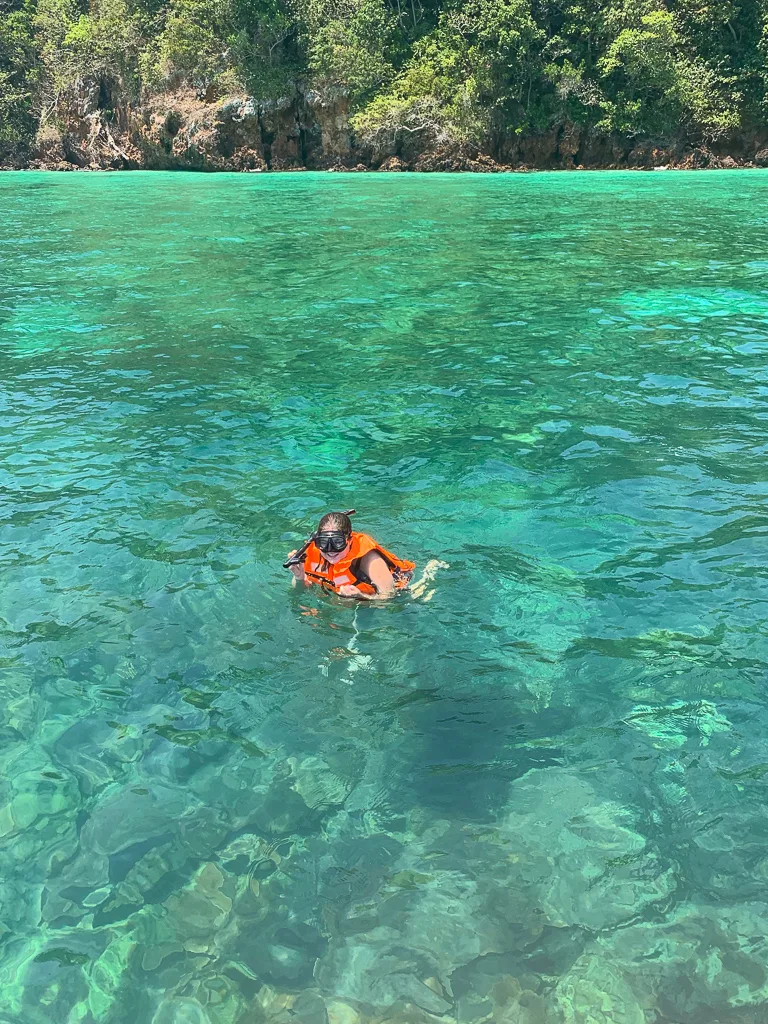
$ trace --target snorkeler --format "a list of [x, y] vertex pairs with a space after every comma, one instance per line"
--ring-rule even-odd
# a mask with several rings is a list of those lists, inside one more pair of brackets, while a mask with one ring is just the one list
[[354, 510], [346, 512], [331, 512], [322, 517], [314, 534], [303, 548], [290, 554], [285, 566], [290, 569], [297, 580], [309, 584], [316, 583], [340, 596], [369, 600], [384, 600], [409, 586], [415, 567], [414, 562], [400, 558], [388, 551], [366, 534], [353, 531], [350, 517]]

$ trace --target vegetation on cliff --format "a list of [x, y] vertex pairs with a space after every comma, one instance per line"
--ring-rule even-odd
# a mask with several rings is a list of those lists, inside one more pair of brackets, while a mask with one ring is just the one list
[[663, 145], [675, 139], [707, 144], [757, 130], [766, 119], [768, 98], [768, 0], [0, 0], [0, 142], [22, 144], [57, 126], [63, 98], [85, 81], [101, 91], [99, 106], [107, 119], [118, 98], [133, 102], [183, 82], [208, 100], [239, 92], [267, 101], [302, 91], [343, 96], [356, 140], [373, 151], [391, 151], [398, 140], [423, 147], [466, 146], [497, 154], [507, 141], [564, 126]]

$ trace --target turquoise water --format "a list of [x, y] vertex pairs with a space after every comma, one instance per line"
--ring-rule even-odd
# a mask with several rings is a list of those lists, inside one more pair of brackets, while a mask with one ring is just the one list
[[[400, 1024], [746, 1024], [768, 1016], [768, 766], [766, 544], [768, 529], [768, 171], [695, 174], [576, 173], [502, 176], [93, 174], [0, 176], [0, 736], [0, 1020], [5, 1024], [355, 1024], [372, 1021]], [[373, 607], [292, 589], [280, 563], [326, 509], [357, 507], [357, 525], [405, 558], [445, 560], [428, 594]]]

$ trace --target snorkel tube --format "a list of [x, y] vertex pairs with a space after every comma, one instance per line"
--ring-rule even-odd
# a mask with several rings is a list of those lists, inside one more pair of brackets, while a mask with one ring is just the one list
[[[283, 568], [290, 568], [291, 566], [303, 563], [305, 553], [317, 535], [313, 532], [312, 534], [300, 549], [299, 549], [289, 558], [287, 562], [283, 563]], [[343, 514], [350, 517], [356, 513], [356, 509], [348, 509]]]

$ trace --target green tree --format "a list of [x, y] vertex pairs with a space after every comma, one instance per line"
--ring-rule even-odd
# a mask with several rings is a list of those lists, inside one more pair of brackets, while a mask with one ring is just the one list
[[682, 125], [712, 141], [735, 129], [739, 123], [740, 94], [728, 88], [731, 83], [695, 53], [681, 31], [677, 17], [654, 2], [644, 6], [628, 5], [615, 11], [612, 20], [618, 30], [597, 64], [610, 98], [605, 104], [605, 116], [599, 126], [631, 136], [642, 135], [669, 136]]
[[260, 98], [276, 98], [290, 92], [293, 83], [305, 67], [299, 44], [299, 19], [296, 11], [279, 0], [231, 0], [230, 16], [232, 27], [230, 45], [233, 62], [241, 79], [250, 93]]
[[39, 63], [33, 28], [33, 9], [30, 2], [19, 6], [7, 0], [0, 0], [0, 143], [15, 143], [27, 140], [34, 134], [36, 123], [34, 111], [34, 99], [39, 73]]
[[412, 58], [385, 93], [378, 96], [354, 117], [353, 126], [360, 137], [371, 144], [394, 140], [398, 135], [419, 133], [435, 142], [480, 143], [490, 132], [512, 130], [527, 124], [536, 79], [541, 69], [541, 46], [545, 35], [534, 20], [528, 0], [473, 0], [444, 10], [436, 29], [414, 45]]
[[396, 24], [393, 12], [382, 0], [299, 0], [297, 8], [302, 25], [302, 41], [305, 49], [308, 69], [315, 83], [321, 86], [339, 87], [346, 90], [354, 97], [366, 94], [392, 77], [391, 53]]
[[113, 83], [117, 92], [126, 93], [135, 90], [138, 56], [142, 42], [140, 19], [136, 12], [127, 6], [126, 0], [92, 0], [89, 9], [83, 9], [77, 0], [37, 0], [34, 22], [43, 73], [40, 79], [41, 109], [41, 123], [45, 124], [56, 115], [61, 99], [82, 80], [94, 86], [106, 81]]
[[154, 66], [145, 60], [143, 70], [146, 77], [160, 81], [180, 72], [201, 88], [206, 88], [219, 76], [231, 67], [228, 40], [230, 34], [227, 16], [229, 12], [228, 5], [217, 0], [171, 0], [166, 12], [165, 25], [150, 52], [154, 60]]

